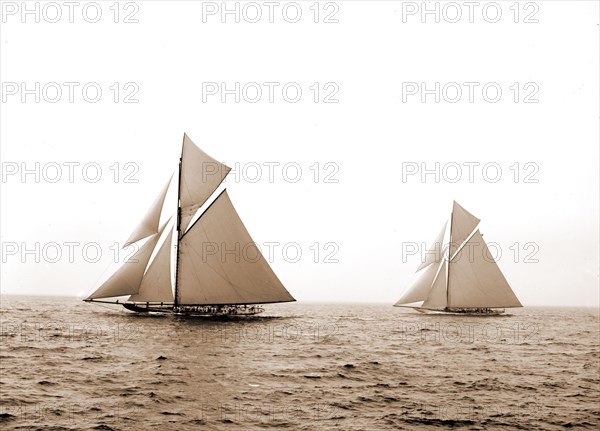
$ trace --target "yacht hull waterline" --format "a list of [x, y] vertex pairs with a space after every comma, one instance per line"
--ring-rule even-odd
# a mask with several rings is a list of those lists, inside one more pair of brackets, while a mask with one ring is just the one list
[[458, 315], [481, 316], [496, 316], [505, 314], [506, 309], [502, 308], [488, 308], [484, 307], [480, 308], [472, 308], [456, 309], [448, 308], [439, 310], [433, 309], [427, 309], [420, 307], [414, 306], [408, 306], [398, 305], [395, 307], [409, 308], [424, 314], [443, 314]]
[[[217, 191], [231, 169], [202, 151], [184, 134], [177, 175], [172, 175], [144, 217], [125, 243], [124, 247], [135, 244], [137, 251], [90, 295], [83, 301], [91, 303], [105, 303], [121, 305], [127, 310], [139, 313], [165, 314], [195, 316], [246, 316], [258, 314], [265, 310], [259, 305], [295, 301], [267, 262], [243, 224], [225, 189]], [[174, 176], [177, 182], [175, 214], [168, 210], [166, 199]], [[245, 256], [230, 252], [240, 249], [246, 252]], [[254, 252], [248, 258], [247, 251], [253, 247]]]
[[258, 314], [264, 312], [263, 308], [259, 306], [184, 306], [174, 307], [173, 305], [151, 306], [141, 306], [137, 304], [127, 303], [123, 303], [123, 307], [131, 311], [143, 313], [155, 313], [192, 316], [246, 316]]
[[193, 306], [180, 306], [176, 307], [172, 304], [142, 304], [129, 302], [85, 300], [85, 302], [94, 303], [101, 303], [120, 304], [127, 310], [139, 313], [196, 316], [202, 317], [209, 316], [249, 316], [259, 314], [265, 311], [261, 305], [215, 305], [209, 306], [205, 305]]

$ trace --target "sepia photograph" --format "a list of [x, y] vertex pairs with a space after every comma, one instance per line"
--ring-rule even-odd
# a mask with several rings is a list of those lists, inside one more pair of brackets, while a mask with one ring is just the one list
[[195, 0], [0, 1], [0, 429], [69, 431], [184, 430], [541, 430], [600, 430], [600, 0], [397, 1], [391, 0], [200, 1]]

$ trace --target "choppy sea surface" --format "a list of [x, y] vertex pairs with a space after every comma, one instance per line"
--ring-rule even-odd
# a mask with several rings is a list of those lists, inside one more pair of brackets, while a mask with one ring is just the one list
[[49, 430], [222, 430], [275, 429], [308, 430], [466, 429], [470, 430], [515, 429], [531, 430], [598, 429], [600, 425], [600, 396], [599, 311], [595, 308], [522, 308], [503, 316], [472, 317], [449, 315], [426, 315], [385, 305], [292, 303], [268, 306], [265, 313], [251, 318], [207, 319], [139, 315], [115, 306], [90, 305], [71, 298], [1, 296], [0, 401], [0, 427], [4, 430], [40, 429]]

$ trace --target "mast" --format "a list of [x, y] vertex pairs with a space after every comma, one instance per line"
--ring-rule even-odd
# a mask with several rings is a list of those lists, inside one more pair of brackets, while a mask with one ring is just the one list
[[449, 278], [451, 260], [452, 234], [452, 232], [453, 212], [451, 212], [450, 223], [449, 239], [448, 254], [448, 262], [446, 270], [446, 307], [448, 307], [449, 303]]
[[182, 145], [182, 151], [181, 156], [179, 162], [178, 185], [177, 198], [177, 212], [176, 235], [177, 240], [176, 251], [176, 259], [175, 278], [174, 301], [174, 307], [177, 307], [179, 305], [178, 284], [179, 260], [180, 231], [181, 217], [180, 195], [181, 185], [182, 162], [183, 154], [183, 147], [185, 144], [185, 133]]

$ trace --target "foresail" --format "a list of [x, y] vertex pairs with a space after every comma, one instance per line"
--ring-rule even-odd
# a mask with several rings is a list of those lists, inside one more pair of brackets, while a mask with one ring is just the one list
[[164, 202], [172, 177], [172, 175], [155, 200], [146, 215], [138, 225], [124, 245], [125, 247], [131, 244], [158, 232], [161, 214]]
[[444, 247], [443, 243], [446, 230], [447, 222], [446, 222], [434, 242], [429, 248], [425, 256], [425, 259], [418, 268], [417, 272], [421, 270], [434, 263], [439, 263], [443, 257]]
[[406, 293], [397, 301], [396, 306], [418, 302], [426, 300], [432, 287], [439, 265], [430, 265], [420, 273], [418, 277]]
[[155, 234], [144, 243], [139, 250], [120, 267], [114, 274], [86, 299], [90, 299], [107, 298], [135, 294], [138, 290], [147, 265], [150, 258], [162, 231]]
[[440, 270], [437, 275], [434, 281], [431, 289], [427, 298], [421, 307], [429, 309], [438, 309], [443, 310], [447, 305], [447, 268], [446, 261], [443, 261]]
[[473, 232], [481, 220], [467, 211], [454, 200], [452, 216], [450, 239], [451, 244], [450, 249], [451, 253], [449, 255], [456, 252], [461, 245]]
[[513, 292], [492, 256], [478, 229], [450, 263], [449, 269], [448, 292], [448, 307], [494, 307], [498, 308], [509, 307], [521, 307], [521, 304]]
[[244, 304], [283, 302], [295, 301], [284, 287], [262, 255], [242, 223], [225, 190], [217, 198], [181, 238], [180, 246], [178, 281], [179, 303], [183, 305], [190, 304]]
[[184, 134], [179, 194], [181, 210], [180, 236], [184, 234], [191, 220], [195, 215], [197, 210], [202, 206], [218, 187], [230, 171], [232, 169], [217, 161], [204, 152], [194, 144], [188, 136]]
[[164, 242], [143, 277], [139, 291], [135, 294], [129, 297], [129, 301], [144, 302], [173, 302], [174, 298], [172, 289], [171, 276], [171, 259], [173, 227], [171, 227]]

